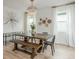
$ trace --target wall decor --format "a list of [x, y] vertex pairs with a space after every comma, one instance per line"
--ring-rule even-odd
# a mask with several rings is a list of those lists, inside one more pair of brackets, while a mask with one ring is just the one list
[[46, 20], [42, 20], [42, 23], [45, 24], [46, 22]]
[[40, 21], [42, 21], [42, 18], [40, 18]]
[[51, 19], [50, 19], [46, 21], [49, 23], [51, 23]]
[[9, 24], [7, 23], [15, 24], [19, 21], [17, 20], [16, 19], [16, 15], [12, 12], [11, 11], [6, 19], [8, 20], [4, 21], [3, 25], [4, 24]]
[[39, 25], [44, 24], [47, 28], [48, 26], [52, 21], [50, 20], [52, 19], [50, 19], [46, 17], [45, 19], [41, 18], [40, 17], [40, 21], [38, 23]]
[[41, 22], [37, 23], [40, 25], [43, 23]]

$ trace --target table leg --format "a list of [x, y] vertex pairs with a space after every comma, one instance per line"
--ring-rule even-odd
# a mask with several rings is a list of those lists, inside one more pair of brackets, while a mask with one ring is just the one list
[[[42, 49], [42, 47], [40, 47], [38, 51], [40, 53]], [[40, 40], [40, 43], [38, 44], [43, 45], [42, 42], [44, 41]]]
[[17, 43], [14, 43], [14, 47], [13, 51], [14, 51], [18, 49]]
[[[27, 42], [27, 39], [29, 38], [25, 37], [24, 38], [24, 42]], [[25, 47], [25, 45], [22, 45], [21, 48]]]
[[14, 35], [12, 35], [12, 40], [14, 40]]
[[24, 42], [27, 42], [28, 37], [24, 37]]
[[6, 46], [7, 42], [7, 36], [5, 36], [5, 40], [4, 41]]
[[5, 36], [3, 34], [3, 45], [5, 45]]
[[42, 44], [43, 41], [41, 39], [39, 44]]

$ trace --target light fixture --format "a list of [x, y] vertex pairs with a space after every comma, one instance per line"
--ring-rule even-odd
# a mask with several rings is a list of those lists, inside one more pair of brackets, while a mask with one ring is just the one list
[[32, 15], [36, 13], [37, 9], [36, 5], [35, 7], [34, 4], [34, 0], [30, 0], [31, 2], [31, 7], [30, 5], [27, 9], [28, 14]]

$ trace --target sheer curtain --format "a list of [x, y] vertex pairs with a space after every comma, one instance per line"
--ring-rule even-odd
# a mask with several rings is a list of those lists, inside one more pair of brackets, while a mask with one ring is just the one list
[[68, 28], [69, 38], [69, 46], [73, 46], [74, 48], [75, 44], [75, 5], [71, 5], [66, 7], [67, 8], [68, 20], [68, 26], [69, 24]]
[[74, 4], [70, 5], [64, 6], [53, 8], [54, 13], [53, 14], [55, 20], [54, 23], [54, 33], [56, 36], [56, 43], [63, 44], [74, 47], [75, 35], [74, 36], [75, 28], [75, 5]]

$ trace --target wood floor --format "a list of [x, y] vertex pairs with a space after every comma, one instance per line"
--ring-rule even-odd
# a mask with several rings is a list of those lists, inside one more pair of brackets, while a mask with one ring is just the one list
[[[52, 56], [50, 46], [47, 47], [47, 51], [46, 49], [44, 53], [40, 52], [42, 53], [38, 53], [38, 55], [33, 59], [75, 59], [75, 49], [70, 47], [59, 45], [55, 45], [55, 51], [54, 56]], [[32, 59], [29, 57], [31, 56], [23, 52], [15, 50], [17, 51], [14, 52], [12, 51], [13, 47], [13, 45], [14, 44], [11, 43], [7, 44], [5, 47], [4, 45], [3, 54], [3, 59]]]

